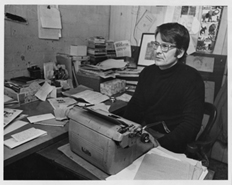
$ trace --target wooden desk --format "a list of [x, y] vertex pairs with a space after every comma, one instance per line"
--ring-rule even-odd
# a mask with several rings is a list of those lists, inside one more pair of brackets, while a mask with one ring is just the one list
[[[4, 146], [4, 166], [6, 166], [40, 150], [50, 145], [63, 139], [68, 137], [68, 123], [63, 127], [59, 127], [40, 125], [32, 124], [28, 124], [4, 136], [4, 140], [8, 139], [10, 138], [12, 134], [19, 132], [32, 127], [38, 128], [47, 131], [47, 135], [36, 139], [22, 145], [13, 149], [9, 149], [8, 147]], [[24, 105], [11, 107], [11, 108], [15, 108], [23, 110], [23, 114], [27, 114], [29, 116], [37, 115], [42, 114], [49, 113], [53, 113], [53, 109], [49, 102], [47, 101], [44, 102], [40, 101], [35, 101]], [[126, 105], [126, 103], [122, 101], [117, 100], [117, 101], [113, 103], [110, 101], [106, 102], [106, 104], [111, 105], [110, 110], [110, 112], [115, 113], [123, 111], [123, 110]], [[25, 118], [21, 120], [23, 120], [28, 122], [29, 121]]]
[[[65, 125], [65, 127], [60, 127], [48, 126], [32, 124], [28, 124], [4, 136], [4, 140], [8, 139], [13, 134], [26, 129], [33, 127], [41, 129], [47, 131], [47, 135], [42, 137], [40, 137], [22, 145], [13, 149], [9, 149], [8, 147], [4, 146], [4, 166], [6, 166], [21, 159], [46, 147], [56, 142], [65, 138], [67, 138], [68, 134], [68, 124]], [[19, 107], [13, 107], [15, 108], [23, 110], [23, 114], [27, 114], [29, 116], [37, 115], [42, 114], [49, 113], [53, 113], [53, 109], [49, 102], [36, 101], [31, 103], [25, 104]], [[27, 121], [29, 121], [25, 118], [21, 120]]]
[[[4, 146], [4, 165], [5, 167], [15, 162], [32, 154], [42, 157], [46, 160], [53, 163], [53, 164], [58, 166], [73, 174], [77, 179], [92, 180], [105, 180], [109, 175], [100, 170], [96, 170], [89, 168], [86, 166], [82, 166], [74, 162], [57, 149], [59, 147], [64, 145], [68, 143], [68, 124], [64, 127], [55, 127], [51, 126], [37, 125], [28, 124], [19, 129], [6, 135], [4, 138], [5, 139], [9, 138], [12, 134], [31, 127], [39, 128], [47, 131], [48, 135], [36, 139], [14, 149], [10, 149]], [[53, 112], [51, 105], [47, 102], [36, 101], [35, 102], [18, 107], [20, 109], [22, 109], [24, 114], [28, 114], [29, 116]], [[210, 170], [205, 179], [212, 179], [214, 172]], [[116, 111], [117, 109], [116, 105], [113, 110]]]
[[[53, 165], [57, 165], [62, 168], [66, 170], [78, 179], [89, 180], [105, 180], [109, 175], [99, 169], [91, 167], [92, 166], [87, 164], [89, 163], [87, 161], [86, 164], [82, 165], [78, 164], [72, 160], [60, 151], [58, 149], [59, 147], [64, 145], [68, 143], [68, 138], [65, 139], [60, 141], [36, 153], [42, 157], [49, 162], [53, 163]], [[205, 180], [212, 180], [214, 175], [214, 171], [208, 169], [208, 173], [205, 178]]]

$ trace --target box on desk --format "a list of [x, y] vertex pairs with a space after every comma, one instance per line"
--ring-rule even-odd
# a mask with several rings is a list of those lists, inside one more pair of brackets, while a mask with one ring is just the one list
[[100, 83], [104, 80], [101, 77], [93, 74], [89, 75], [91, 74], [85, 74], [81, 72], [77, 72], [77, 79], [79, 84], [83, 85], [92, 89], [95, 91], [101, 92], [100, 91]]
[[117, 93], [125, 91], [126, 83], [126, 81], [121, 79], [114, 79], [112, 80], [111, 80], [104, 82], [100, 84], [100, 92], [103, 94], [110, 96], [117, 94]]
[[21, 104], [27, 103], [38, 100], [38, 99], [35, 95], [35, 93], [38, 91], [28, 91], [20, 92], [16, 92], [13, 90], [7, 87], [4, 87], [4, 94], [7, 95], [12, 98], [16, 100]]

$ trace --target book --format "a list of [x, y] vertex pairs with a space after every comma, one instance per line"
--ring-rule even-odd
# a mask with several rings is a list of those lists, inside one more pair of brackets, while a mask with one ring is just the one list
[[106, 55], [107, 53], [105, 49], [90, 49], [89, 47], [88, 52], [88, 54], [95, 55]]
[[4, 127], [5, 127], [9, 124], [17, 117], [23, 112], [23, 110], [8, 108], [4, 108]]
[[95, 36], [97, 37], [90, 37], [88, 41], [90, 42], [97, 43], [105, 43], [106, 41], [103, 37], [99, 36]]

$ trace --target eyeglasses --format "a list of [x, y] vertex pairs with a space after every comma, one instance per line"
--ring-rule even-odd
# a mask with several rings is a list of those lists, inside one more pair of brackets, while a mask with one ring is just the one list
[[160, 45], [162, 52], [167, 52], [171, 49], [176, 47], [176, 45], [163, 43], [161, 45], [160, 43], [156, 41], [152, 41], [151, 43], [154, 50], [157, 50]]

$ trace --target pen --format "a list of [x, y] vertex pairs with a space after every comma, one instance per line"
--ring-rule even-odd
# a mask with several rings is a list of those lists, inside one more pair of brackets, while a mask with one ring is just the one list
[[78, 102], [71, 104], [66, 107], [68, 107], [77, 105], [79, 102]]

